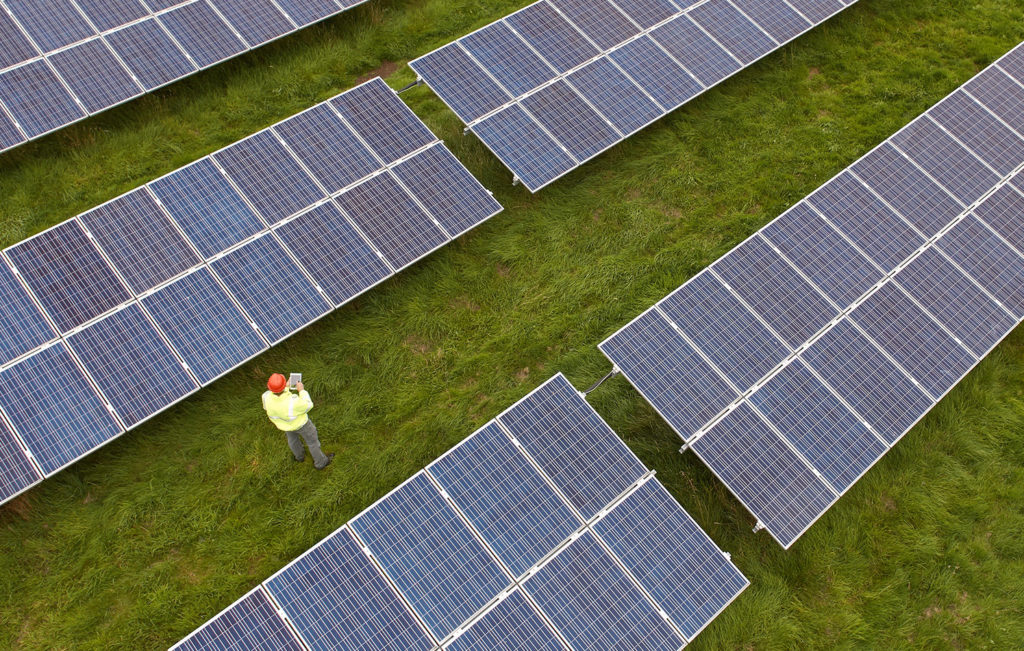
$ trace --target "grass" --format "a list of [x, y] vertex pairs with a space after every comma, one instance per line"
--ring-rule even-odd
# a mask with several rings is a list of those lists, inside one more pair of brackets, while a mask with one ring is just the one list
[[[863, 0], [844, 14], [698, 99], [535, 196], [509, 185], [510, 175], [425, 87], [402, 96], [506, 206], [505, 213], [0, 510], [0, 648], [156, 649], [173, 643], [560, 369], [582, 388], [610, 367], [595, 344], [1018, 43], [1024, 33], [1024, 12], [1017, 0]], [[765, 534], [751, 534], [752, 518], [691, 454], [677, 455], [679, 440], [620, 377], [591, 394], [591, 401], [751, 580], [752, 587], [698, 638], [695, 648], [1021, 648], [1024, 623], [1024, 335], [1016, 331], [793, 547], [785, 553]], [[469, 0], [379, 0], [6, 155], [0, 161], [0, 244], [7, 246], [349, 87], [378, 68], [395, 88], [414, 78], [404, 62], [516, 8], [524, 0], [480, 3]], [[292, 465], [284, 440], [267, 423], [257, 402], [266, 376], [273, 371], [302, 370], [317, 404], [314, 415], [327, 450], [339, 453], [329, 473]]]

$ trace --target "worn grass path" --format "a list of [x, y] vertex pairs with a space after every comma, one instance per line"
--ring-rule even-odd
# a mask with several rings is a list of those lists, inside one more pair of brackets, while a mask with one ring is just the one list
[[[167, 647], [558, 370], [583, 387], [609, 369], [595, 344], [840, 170], [1024, 38], [1024, 11], [1017, 0], [866, 0], [535, 196], [509, 185], [510, 176], [425, 87], [403, 96], [504, 203], [504, 214], [0, 510], [0, 648], [131, 649]], [[694, 648], [1020, 648], [1024, 627], [1024, 336], [1017, 331], [788, 552], [750, 530], [753, 520], [692, 455], [678, 455], [676, 436], [623, 380], [615, 379], [590, 396], [593, 403], [754, 583], [699, 639]], [[349, 87], [381, 65], [388, 74], [404, 62], [524, 4], [524, 0], [376, 0], [366, 6], [0, 158], [0, 244], [6, 246]], [[315, 415], [326, 449], [339, 453], [330, 472], [292, 465], [284, 441], [266, 422], [257, 403], [267, 373], [302, 370], [317, 404]], [[401, 65], [388, 81], [397, 87], [413, 78]]]

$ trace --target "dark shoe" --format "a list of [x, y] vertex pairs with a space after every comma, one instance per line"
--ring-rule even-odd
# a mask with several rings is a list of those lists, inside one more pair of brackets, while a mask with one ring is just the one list
[[315, 468], [318, 470], [322, 470], [328, 466], [332, 461], [335, 456], [335, 454], [334, 453], [330, 453], [326, 455], [327, 459], [327, 461], [323, 466], [317, 467]]
[[293, 461], [296, 462], [300, 462], [298, 463], [304, 462], [304, 457], [302, 458], [295, 458], [293, 455]]

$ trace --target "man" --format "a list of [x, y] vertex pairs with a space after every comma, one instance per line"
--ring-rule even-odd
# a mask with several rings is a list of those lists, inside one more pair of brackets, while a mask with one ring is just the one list
[[297, 395], [289, 390], [287, 380], [282, 374], [274, 373], [267, 382], [268, 390], [262, 396], [263, 406], [273, 424], [280, 430], [286, 432], [289, 446], [296, 462], [303, 462], [305, 457], [304, 440], [313, 458], [315, 469], [321, 470], [330, 464], [335, 455], [333, 453], [326, 455], [321, 451], [317, 429], [307, 415], [314, 405], [302, 382], [296, 384]]

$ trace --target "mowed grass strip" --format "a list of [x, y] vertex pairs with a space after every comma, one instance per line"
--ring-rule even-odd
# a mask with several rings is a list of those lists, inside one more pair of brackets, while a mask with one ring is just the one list
[[[1024, 11], [1016, 0], [865, 0], [535, 196], [510, 186], [510, 175], [425, 87], [402, 96], [506, 206], [505, 213], [0, 510], [0, 647], [16, 649], [141, 649], [171, 645], [560, 369], [581, 388], [609, 370], [595, 344], [964, 82], [1024, 37]], [[752, 535], [753, 519], [692, 454], [678, 455], [679, 440], [624, 380], [618, 377], [591, 395], [591, 401], [752, 581], [752, 587], [700, 636], [693, 648], [1018, 648], [1024, 636], [1024, 341], [1019, 331], [1009, 338], [787, 553], [764, 534]], [[378, 69], [395, 88], [414, 79], [404, 62], [526, 4], [462, 0], [374, 1], [351, 12], [0, 157], [0, 244], [9, 245], [352, 86]], [[267, 375], [273, 371], [305, 373], [324, 447], [339, 456], [324, 474], [292, 463], [283, 438], [266, 422], [258, 401]]]

